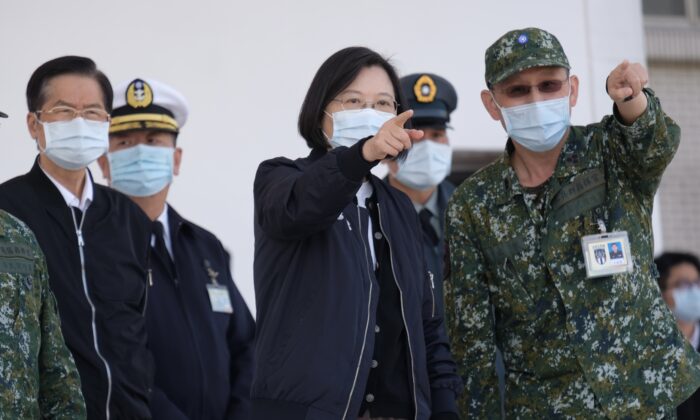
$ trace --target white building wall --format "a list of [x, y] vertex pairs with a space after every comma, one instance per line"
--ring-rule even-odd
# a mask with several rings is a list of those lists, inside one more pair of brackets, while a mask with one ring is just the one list
[[[215, 232], [234, 256], [234, 278], [249, 304], [253, 307], [253, 224], [252, 185], [258, 162], [273, 156], [304, 156], [308, 150], [296, 132], [296, 119], [304, 94], [317, 68], [332, 52], [350, 45], [366, 45], [390, 57], [401, 74], [422, 71], [436, 72], [452, 81], [461, 99], [453, 118], [453, 144], [460, 149], [502, 149], [505, 138], [501, 127], [486, 115], [478, 95], [483, 86], [484, 50], [500, 35], [511, 29], [537, 25], [558, 35], [581, 82], [581, 95], [573, 114], [574, 123], [588, 123], [610, 112], [611, 104], [604, 91], [604, 80], [611, 69], [624, 58], [643, 62], [644, 54], [640, 0], [580, 0], [490, 1], [358, 0], [342, 2], [315, 0], [242, 2], [203, 0], [186, 2], [125, 0], [110, 2], [79, 0], [68, 2], [25, 2], [2, 0], [0, 7], [0, 108], [12, 117], [0, 125], [0, 182], [29, 170], [36, 152], [25, 126], [26, 107], [24, 97], [27, 80], [37, 66], [60, 55], [74, 54], [92, 57], [114, 82], [137, 77], [153, 77], [179, 88], [191, 103], [191, 116], [178, 141], [184, 151], [182, 170], [171, 191], [170, 202], [185, 216]], [[102, 180], [98, 168], [95, 179]]]

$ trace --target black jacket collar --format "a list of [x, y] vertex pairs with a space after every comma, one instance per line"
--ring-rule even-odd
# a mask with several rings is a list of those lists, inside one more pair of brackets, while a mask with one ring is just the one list
[[[49, 214], [55, 219], [66, 229], [70, 229], [69, 235], [73, 234], [73, 225], [70, 210], [59, 190], [43, 171], [39, 164], [38, 156], [31, 170], [25, 175], [28, 182], [34, 190], [38, 199]], [[105, 192], [107, 189], [95, 183], [91, 173], [88, 168], [88, 175], [93, 184], [93, 199], [85, 215], [84, 231], [89, 231], [97, 228], [103, 223], [108, 221], [112, 210], [111, 200]]]

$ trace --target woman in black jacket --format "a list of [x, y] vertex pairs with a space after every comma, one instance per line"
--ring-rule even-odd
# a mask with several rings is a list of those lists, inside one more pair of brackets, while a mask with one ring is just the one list
[[441, 315], [435, 310], [434, 280], [425, 268], [416, 213], [407, 197], [369, 172], [382, 159], [402, 156], [423, 132], [403, 128], [413, 111], [400, 112], [402, 100], [399, 82], [394, 69], [384, 58], [368, 48], [350, 47], [335, 53], [321, 66], [311, 84], [299, 116], [299, 131], [311, 149], [310, 156], [294, 160], [278, 158], [261, 163], [254, 184], [255, 212], [255, 261], [254, 265], [257, 318], [256, 368], [252, 392], [254, 419], [322, 420], [386, 418], [405, 419], [458, 419], [455, 398], [462, 388], [450, 353]]

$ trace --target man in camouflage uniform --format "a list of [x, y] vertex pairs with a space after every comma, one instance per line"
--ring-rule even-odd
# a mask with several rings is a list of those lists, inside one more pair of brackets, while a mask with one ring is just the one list
[[[80, 388], [80, 382], [73, 358], [64, 344], [54, 298], [48, 284], [47, 269], [43, 255], [33, 234], [22, 222], [0, 209], [0, 419], [76, 419], [85, 418], [85, 408]], [[7, 116], [0, 112], [0, 117]]]
[[[453, 353], [467, 386], [461, 410], [470, 417], [485, 418], [498, 416], [498, 395], [494, 364], [496, 346], [502, 350], [506, 367], [506, 417], [511, 418], [661, 418], [668, 415], [700, 385], [700, 359], [679, 333], [656, 285], [651, 222], [653, 199], [663, 172], [679, 146], [680, 130], [674, 121], [666, 116], [652, 90], [643, 89], [648, 77], [642, 65], [623, 62], [611, 72], [605, 85], [614, 104], [612, 114], [596, 124], [575, 127], [569, 124], [570, 108], [577, 104], [578, 78], [569, 75], [569, 63], [557, 38], [542, 30], [531, 28], [507, 33], [486, 50], [486, 89], [481, 98], [489, 114], [505, 126], [510, 136], [503, 156], [464, 182], [453, 195], [448, 208], [447, 236], [451, 270], [445, 283], [446, 312]], [[599, 233], [606, 228], [608, 232], [628, 232], [633, 264], [631, 272], [587, 279], [581, 242], [583, 236]]]

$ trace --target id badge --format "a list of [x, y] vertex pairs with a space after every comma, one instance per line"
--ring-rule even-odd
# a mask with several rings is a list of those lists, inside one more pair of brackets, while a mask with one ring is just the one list
[[229, 292], [227, 287], [219, 284], [207, 284], [207, 289], [209, 296], [212, 309], [215, 312], [233, 314], [233, 309], [231, 304]]
[[581, 241], [586, 268], [587, 278], [593, 278], [628, 272], [632, 272], [633, 268], [632, 257], [628, 235], [626, 231], [604, 233], [584, 236]]

